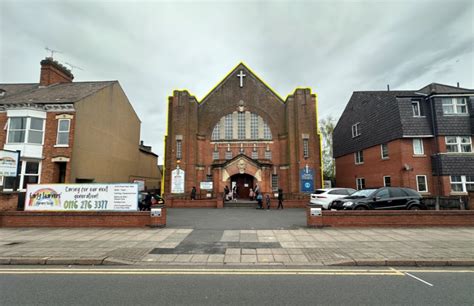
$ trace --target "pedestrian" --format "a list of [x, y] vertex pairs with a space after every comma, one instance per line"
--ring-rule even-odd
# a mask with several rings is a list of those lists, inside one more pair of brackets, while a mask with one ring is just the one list
[[196, 188], [197, 187], [193, 186], [191, 192], [191, 200], [196, 200]]
[[270, 209], [271, 203], [270, 195], [268, 194], [266, 194], [265, 198], [267, 209], [268, 210]]
[[277, 209], [278, 209], [281, 207], [282, 211], [283, 209], [283, 191], [280, 187], [278, 190], [278, 205]]
[[255, 184], [255, 188], [254, 189], [255, 195], [259, 194], [260, 193], [260, 189], [258, 184]]
[[152, 196], [153, 195], [149, 192], [148, 191], [143, 201], [142, 207], [141, 210], [144, 211], [149, 211], [151, 206]]
[[263, 197], [261, 193], [258, 193], [256, 196], [256, 197], [258, 204], [258, 209], [263, 209]]
[[228, 186], [226, 185], [224, 189], [224, 201], [227, 201], [228, 199], [228, 195], [230, 191]]
[[237, 201], [238, 189], [237, 185], [234, 185], [232, 192], [232, 194], [234, 201]]
[[254, 192], [252, 188], [250, 188], [249, 191], [249, 197], [252, 202], [254, 200], [254, 196], [255, 196]]

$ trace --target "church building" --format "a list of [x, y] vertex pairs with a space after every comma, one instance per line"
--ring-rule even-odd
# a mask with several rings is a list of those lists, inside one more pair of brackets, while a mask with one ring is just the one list
[[304, 198], [316, 188], [320, 188], [322, 183], [321, 146], [317, 123], [317, 96], [308, 88], [298, 88], [284, 100], [244, 64], [240, 63], [200, 101], [186, 90], [175, 90], [168, 100], [168, 111], [167, 134], [165, 138], [164, 195], [168, 198], [189, 199], [193, 187], [196, 187], [196, 199], [213, 198], [222, 199], [225, 186], [231, 189], [237, 185], [238, 199], [248, 199], [250, 190], [258, 185], [261, 192], [274, 196], [280, 187], [287, 200]]

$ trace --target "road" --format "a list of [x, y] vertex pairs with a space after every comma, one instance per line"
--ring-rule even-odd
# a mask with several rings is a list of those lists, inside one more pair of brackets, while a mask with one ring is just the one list
[[474, 294], [471, 287], [474, 282], [474, 268], [446, 269], [395, 269], [391, 268], [371, 269], [338, 268], [334, 269], [298, 269], [294, 270], [272, 269], [182, 269], [142, 269], [122, 267], [105, 269], [93, 268], [81, 268], [7, 267], [0, 268], [0, 299], [2, 305], [168, 305], [218, 305], [222, 304], [251, 305], [317, 304], [376, 305], [470, 305], [474, 304]]

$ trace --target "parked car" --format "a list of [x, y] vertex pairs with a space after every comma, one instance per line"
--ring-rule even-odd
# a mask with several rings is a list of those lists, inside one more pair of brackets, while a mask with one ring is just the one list
[[367, 189], [359, 190], [349, 196], [335, 200], [331, 204], [329, 208], [331, 209], [344, 210], [360, 210], [375, 209], [379, 210], [388, 209], [406, 209], [415, 210], [426, 209], [426, 206], [424, 205], [422, 196], [416, 191], [410, 188], [392, 187], [384, 187], [376, 189]]
[[340, 198], [350, 195], [356, 191], [355, 189], [349, 188], [329, 188], [327, 189], [317, 189], [310, 197], [310, 204], [317, 205], [322, 205], [323, 210], [324, 209], [328, 209], [328, 205], [334, 200]]

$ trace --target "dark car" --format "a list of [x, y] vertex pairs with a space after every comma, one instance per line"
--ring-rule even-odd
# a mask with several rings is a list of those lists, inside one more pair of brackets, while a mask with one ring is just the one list
[[424, 205], [422, 196], [414, 190], [409, 188], [391, 187], [384, 187], [376, 189], [367, 189], [359, 190], [349, 196], [339, 199], [333, 201], [330, 206], [330, 209], [343, 210], [363, 210], [374, 209], [378, 210], [389, 209], [404, 209], [415, 210], [426, 209], [426, 206]]

